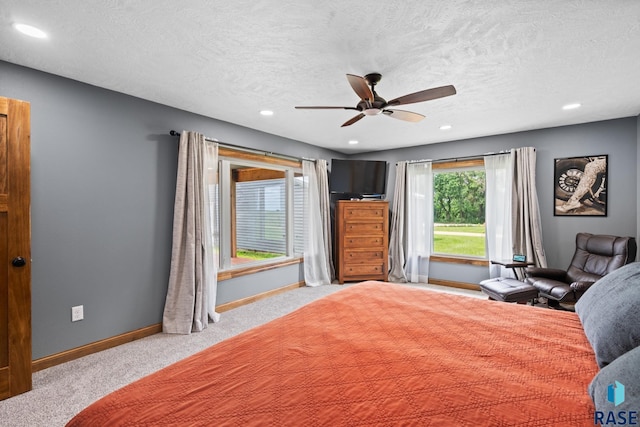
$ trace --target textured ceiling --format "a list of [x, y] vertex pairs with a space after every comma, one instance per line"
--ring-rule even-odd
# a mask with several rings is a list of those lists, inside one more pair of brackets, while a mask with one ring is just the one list
[[[622, 117], [640, 115], [640, 0], [581, 0], [491, 1], [461, 0], [432, 1], [373, 0], [366, 2], [335, 0], [243, 0], [235, 1], [101, 0], [2, 0], [0, 15], [0, 59], [281, 136], [348, 153], [381, 150]], [[432, 87], [453, 84], [459, 93], [455, 96], [400, 107], [427, 116], [420, 123], [410, 123], [383, 116], [366, 117], [350, 127], [339, 127], [357, 112], [344, 110], [295, 110], [296, 105], [356, 106], [358, 100], [344, 74], [364, 75], [374, 71], [384, 75], [376, 90], [383, 98], [390, 99]], [[18, 33], [10, 26], [17, 21], [40, 27], [50, 35], [46, 40], [31, 39]], [[580, 110], [562, 111], [563, 104], [581, 102]], [[276, 112], [269, 118], [258, 114], [263, 108]], [[361, 141], [357, 146], [346, 145], [351, 138]], [[446, 132], [438, 128], [446, 123], [453, 127]], [[180, 123], [167, 123], [167, 127], [179, 127]]]

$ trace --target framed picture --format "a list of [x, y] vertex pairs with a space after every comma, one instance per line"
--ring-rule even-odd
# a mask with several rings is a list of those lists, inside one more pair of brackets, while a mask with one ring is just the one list
[[607, 216], [608, 155], [581, 157], [559, 158], [554, 160], [554, 216]]

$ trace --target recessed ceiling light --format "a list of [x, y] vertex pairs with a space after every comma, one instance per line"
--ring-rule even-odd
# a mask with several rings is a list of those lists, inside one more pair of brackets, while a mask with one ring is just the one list
[[43, 31], [35, 27], [29, 25], [18, 23], [16, 23], [12, 26], [18, 31], [26, 35], [36, 38], [40, 38], [42, 39], [47, 38], [47, 34]]
[[452, 126], [450, 125], [443, 125], [438, 129], [443, 130], [448, 130], [452, 128]]
[[349, 139], [348, 144], [353, 145], [355, 145], [359, 143], [359, 141], [355, 140], [350, 140]]
[[264, 116], [273, 116], [274, 114], [274, 112], [270, 110], [264, 110], [260, 111], [260, 114]]
[[573, 104], [568, 104], [563, 106], [562, 109], [565, 110], [569, 110], [576, 109], [581, 107], [581, 104], [579, 103], [571, 103]]

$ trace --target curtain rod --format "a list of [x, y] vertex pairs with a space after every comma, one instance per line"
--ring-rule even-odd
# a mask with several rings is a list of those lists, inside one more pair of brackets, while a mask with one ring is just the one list
[[[282, 158], [282, 159], [300, 161], [305, 160], [309, 161], [316, 162], [316, 159], [301, 157], [297, 157], [273, 152], [269, 152], [261, 150], [251, 148], [243, 147], [238, 145], [222, 142], [214, 138], [205, 137], [204, 140], [211, 142], [215, 142], [222, 146], [227, 147], [233, 148], [239, 150], [261, 155]], [[170, 130], [169, 133], [172, 136], [181, 136], [180, 132], [174, 130]]]
[[[508, 150], [503, 150], [496, 152], [490, 152], [478, 155], [474, 155], [459, 157], [445, 158], [433, 160], [433, 159], [410, 160], [406, 162], [410, 164], [416, 163], [429, 162], [437, 163], [442, 162], [458, 161], [462, 160], [477, 159], [482, 158], [486, 156], [491, 156], [496, 155], [505, 154], [509, 153], [512, 149], [506, 149]], [[396, 166], [398, 163], [396, 161]]]

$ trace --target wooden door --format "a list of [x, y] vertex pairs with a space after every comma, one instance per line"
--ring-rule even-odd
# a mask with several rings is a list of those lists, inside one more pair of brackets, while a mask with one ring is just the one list
[[0, 400], [30, 390], [32, 386], [31, 319], [31, 267], [30, 244], [30, 105], [26, 102], [0, 97]]

